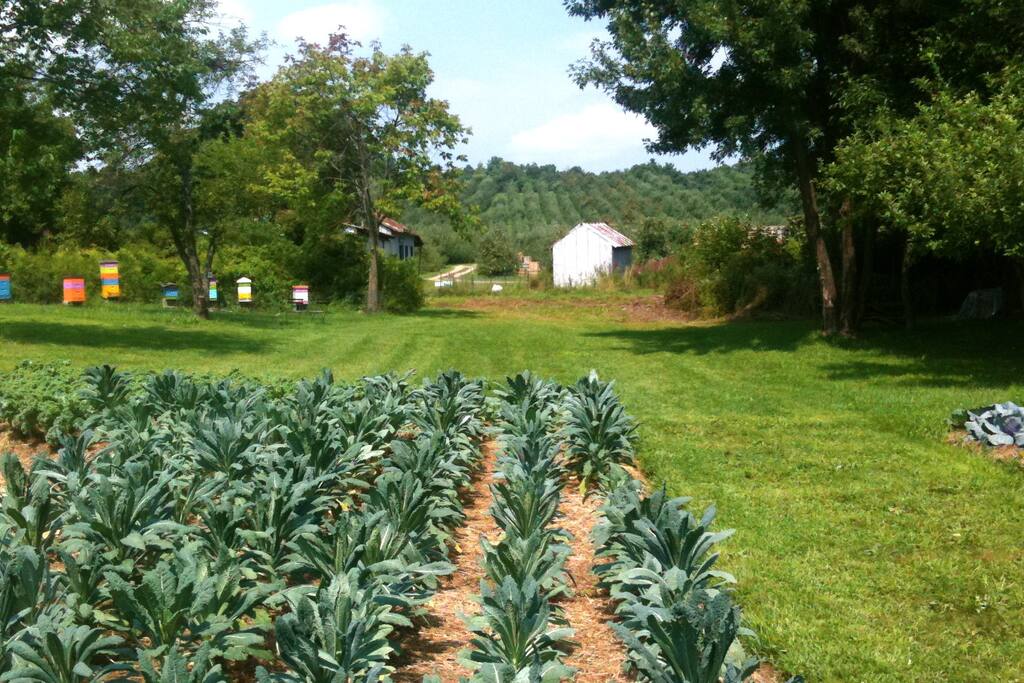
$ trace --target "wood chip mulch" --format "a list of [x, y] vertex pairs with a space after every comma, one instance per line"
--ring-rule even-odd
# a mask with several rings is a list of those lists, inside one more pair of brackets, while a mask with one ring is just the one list
[[576, 645], [564, 662], [577, 669], [576, 681], [586, 683], [627, 682], [636, 678], [622, 672], [622, 668], [626, 658], [625, 649], [608, 624], [614, 617], [614, 604], [605, 591], [599, 588], [597, 576], [591, 571], [596, 559], [590, 535], [599, 518], [600, 497], [595, 496], [585, 499], [574, 482], [569, 482], [563, 490], [560, 508], [561, 518], [555, 521], [558, 526], [570, 532], [573, 537], [568, 543], [572, 551], [566, 563], [566, 569], [572, 580], [573, 595], [560, 601], [570, 626], [576, 630]]
[[440, 589], [426, 606], [430, 615], [421, 626], [402, 641], [403, 656], [396, 664], [397, 670], [392, 679], [397, 682], [419, 683], [424, 675], [435, 674], [445, 681], [455, 681], [472, 673], [456, 661], [458, 653], [468, 647], [472, 635], [460, 615], [471, 616], [478, 612], [478, 605], [473, 598], [479, 595], [483, 570], [481, 566], [482, 551], [479, 539], [485, 535], [493, 543], [497, 542], [500, 532], [489, 511], [491, 496], [489, 486], [492, 482], [495, 469], [497, 444], [490, 440], [483, 445], [483, 467], [476, 475], [464, 500], [465, 522], [455, 532], [455, 548], [450, 559], [456, 566], [456, 571], [443, 581]]
[[[32, 462], [36, 455], [44, 455], [51, 458], [55, 457], [56, 453], [46, 442], [38, 439], [31, 439], [15, 435], [11, 429], [5, 425], [0, 425], [0, 454], [11, 452], [15, 453], [24, 468], [28, 470], [31, 466]], [[0, 474], [0, 490], [4, 489], [5, 485], [2, 474]]]

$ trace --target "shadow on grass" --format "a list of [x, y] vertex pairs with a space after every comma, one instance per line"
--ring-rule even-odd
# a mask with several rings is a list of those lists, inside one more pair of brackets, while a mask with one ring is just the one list
[[460, 319], [479, 318], [482, 314], [477, 311], [461, 309], [447, 308], [424, 308], [411, 314], [407, 317], [419, 317], [431, 319]]
[[[622, 349], [641, 355], [663, 353], [700, 355], [741, 351], [771, 351], [794, 352], [811, 343], [826, 344], [832, 350], [819, 367], [827, 380], [848, 381], [891, 380], [893, 384], [936, 388], [973, 386], [997, 388], [1024, 382], [1021, 370], [1024, 356], [1024, 321], [961, 322], [946, 320], [925, 321], [912, 331], [895, 328], [867, 330], [855, 339], [823, 339], [817, 332], [817, 321], [738, 322], [709, 326], [690, 326], [650, 329], [619, 329], [591, 333], [586, 336], [621, 340], [627, 343]], [[1003, 399], [1020, 400], [1023, 396], [1008, 396]]]
[[627, 349], [642, 355], [657, 353], [697, 354], [724, 353], [743, 350], [792, 352], [816, 338], [815, 326], [810, 321], [787, 321], [783, 322], [738, 322], [707, 326], [689, 326], [649, 329], [620, 329], [586, 334], [590, 337], [618, 339], [629, 344]]
[[858, 339], [832, 341], [833, 347], [844, 350], [881, 352], [893, 358], [895, 362], [871, 360], [851, 354], [822, 366], [829, 380], [851, 381], [889, 378], [900, 384], [938, 388], [968, 386], [1001, 387], [1024, 381], [1021, 370], [1024, 353], [1024, 320], [973, 321], [931, 320], [920, 325], [914, 330], [890, 329], [870, 330]]
[[174, 350], [198, 349], [236, 353], [261, 353], [267, 349], [266, 343], [261, 339], [227, 333], [221, 330], [183, 329], [171, 329], [156, 326], [128, 327], [121, 328], [105, 325], [27, 321], [4, 322], [0, 330], [0, 339], [29, 344], [53, 344], [82, 347], [105, 347]]

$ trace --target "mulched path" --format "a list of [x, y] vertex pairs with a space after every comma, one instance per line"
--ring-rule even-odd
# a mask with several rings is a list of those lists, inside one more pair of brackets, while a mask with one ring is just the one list
[[621, 672], [626, 651], [607, 623], [614, 618], [614, 604], [599, 587], [597, 577], [591, 570], [595, 562], [594, 547], [590, 540], [590, 534], [597, 521], [601, 501], [596, 495], [585, 500], [575, 485], [570, 481], [563, 490], [559, 510], [562, 516], [554, 524], [572, 533], [573, 539], [569, 542], [572, 552], [566, 562], [566, 569], [572, 580], [573, 595], [559, 602], [571, 627], [576, 631], [575, 640], [577, 644], [564, 662], [577, 669], [576, 681], [587, 683], [625, 682], [636, 679]]
[[[479, 610], [474, 598], [479, 594], [482, 575], [480, 537], [485, 536], [494, 544], [501, 536], [488, 510], [492, 499], [488, 486], [492, 481], [496, 461], [496, 443], [489, 442], [484, 445], [483, 469], [475, 478], [465, 500], [466, 523], [455, 532], [456, 550], [451, 557], [457, 570], [443, 582], [440, 589], [426, 606], [430, 615], [417, 631], [402, 640], [403, 657], [396, 662], [397, 673], [393, 677], [397, 683], [419, 683], [424, 675], [436, 674], [444, 681], [455, 681], [471, 673], [457, 661], [458, 653], [468, 648], [471, 635], [460, 615], [473, 615]], [[627, 682], [635, 679], [622, 673], [625, 651], [607, 623], [614, 617], [613, 604], [598, 587], [597, 578], [591, 570], [595, 560], [590, 534], [598, 519], [599, 500], [596, 496], [585, 500], [571, 481], [564, 489], [556, 525], [569, 531], [574, 537], [570, 544], [572, 551], [565, 567], [572, 580], [573, 595], [558, 601], [570, 626], [576, 630], [575, 645], [566, 658], [566, 663], [579, 669], [575, 680], [585, 683]]]
[[[39, 454], [44, 454], [51, 458], [56, 455], [55, 451], [44, 441], [36, 439], [28, 439], [14, 435], [13, 431], [6, 425], [0, 425], [0, 454], [11, 452], [15, 453], [25, 469], [29, 469], [35, 456]], [[0, 474], [0, 490], [4, 489], [4, 482], [2, 474]]]
[[479, 539], [485, 535], [493, 543], [497, 542], [500, 532], [489, 512], [489, 506], [492, 500], [489, 488], [496, 466], [497, 442], [489, 441], [483, 445], [483, 467], [476, 475], [464, 500], [465, 522], [455, 532], [455, 546], [451, 559], [457, 570], [443, 581], [440, 589], [426, 606], [430, 615], [421, 627], [402, 641], [403, 656], [396, 664], [397, 672], [392, 678], [397, 682], [419, 683], [424, 675], [435, 674], [445, 681], [458, 681], [461, 676], [469, 676], [471, 672], [456, 661], [458, 653], [468, 647], [471, 635], [461, 615], [471, 616], [478, 612], [478, 606], [474, 599], [480, 593], [480, 581], [484, 574], [481, 565], [482, 551]]

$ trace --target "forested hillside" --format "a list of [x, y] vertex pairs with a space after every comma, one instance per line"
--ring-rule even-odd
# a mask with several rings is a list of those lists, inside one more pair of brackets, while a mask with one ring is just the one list
[[[796, 207], [785, 205], [766, 210], [759, 206], [754, 190], [752, 169], [746, 165], [721, 166], [712, 170], [684, 173], [670, 166], [651, 163], [636, 166], [624, 171], [593, 173], [577, 168], [559, 172], [554, 166], [521, 165], [494, 158], [488, 164], [464, 169], [463, 202], [477, 208], [482, 224], [478, 233], [493, 229], [505, 235], [516, 249], [546, 261], [552, 243], [563, 233], [580, 221], [608, 221], [628, 234], [646, 218], [654, 217], [683, 223], [694, 222], [720, 215], [748, 215], [757, 222], [781, 223]], [[451, 262], [467, 262], [475, 259], [476, 241], [455, 234], [446, 219], [417, 210], [410, 210], [404, 220], [440, 251], [442, 257]]]

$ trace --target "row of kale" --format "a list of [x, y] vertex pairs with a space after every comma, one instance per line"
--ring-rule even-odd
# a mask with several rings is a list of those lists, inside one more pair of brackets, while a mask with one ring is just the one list
[[[541, 441], [540, 424], [548, 434], [556, 433], [561, 443], [555, 446], [545, 443], [540, 450], [547, 454], [561, 446], [564, 455], [557, 461], [545, 455], [543, 467], [554, 480], [560, 478], [559, 462], [563, 463], [585, 493], [605, 496], [600, 522], [592, 535], [600, 562], [593, 568], [616, 604], [617, 620], [610, 625], [627, 648], [629, 668], [643, 681], [658, 683], [736, 683], [748, 679], [761, 663], [755, 658], [747, 658], [738, 637], [754, 635], [742, 626], [742, 614], [731, 589], [736, 580], [715, 568], [718, 558], [715, 545], [732, 535], [732, 530], [714, 531], [715, 507], [708, 508], [699, 519], [687, 509], [690, 498], [669, 498], [663, 489], [646, 496], [642, 485], [622, 466], [633, 464], [636, 425], [624, 408], [611, 383], [600, 380], [594, 372], [567, 389], [525, 373], [509, 380], [504, 394], [505, 431], [516, 435], [511, 453], [519, 453], [522, 445]], [[525, 567], [558, 566], [550, 576], [557, 576], [564, 556], [555, 564], [523, 559]]]
[[[100, 367], [86, 377], [92, 415], [79, 435], [64, 435], [57, 460], [37, 458], [27, 473], [13, 455], [3, 457], [5, 488], [0, 510], [0, 680], [99, 680], [121, 671], [140, 680], [220, 681], [247, 675], [258, 661], [274, 671], [258, 670], [259, 678], [289, 681], [384, 677], [390, 672], [394, 627], [409, 624], [437, 586], [437, 577], [453, 570], [447, 559], [447, 537], [463, 517], [458, 494], [475, 462], [483, 405], [482, 385], [449, 372], [413, 391], [402, 378], [384, 375], [353, 386], [335, 385], [328, 374], [277, 399], [258, 385], [228, 381], [204, 382], [176, 373], [148, 376], [138, 392], [123, 373]], [[278, 656], [266, 647], [271, 627], [276, 635]]]

